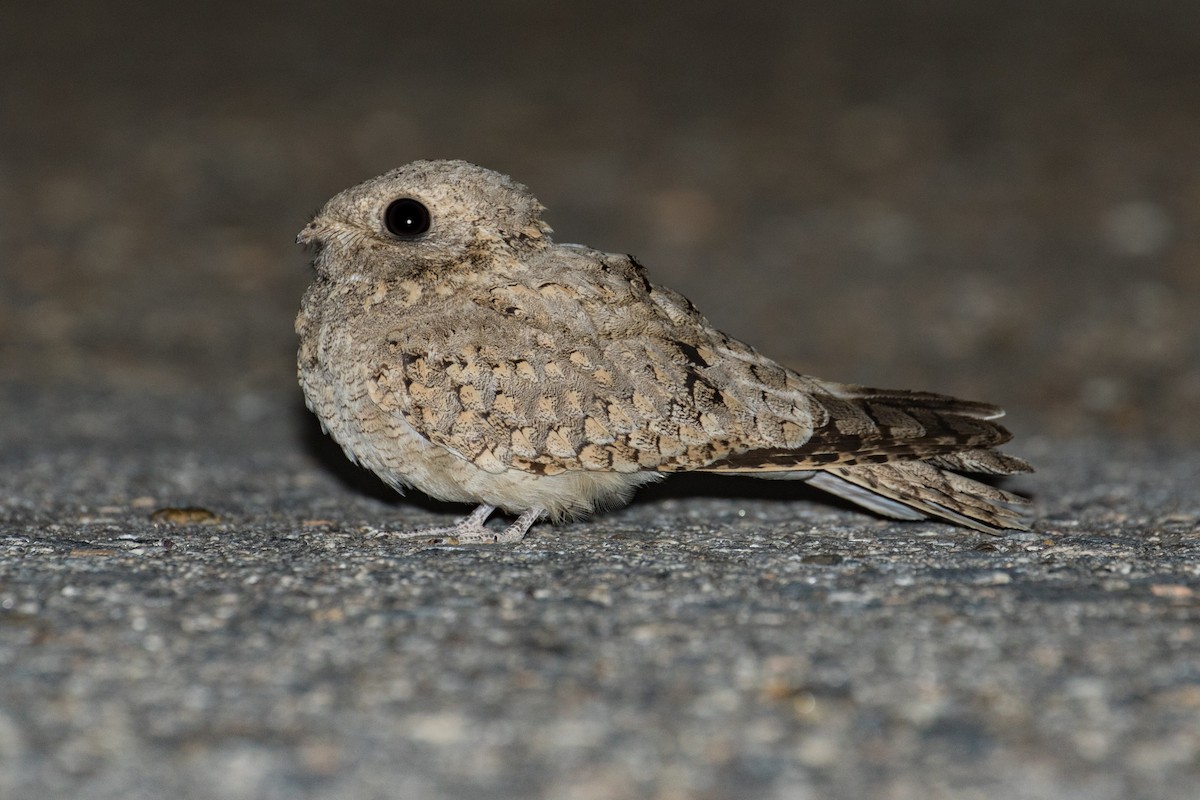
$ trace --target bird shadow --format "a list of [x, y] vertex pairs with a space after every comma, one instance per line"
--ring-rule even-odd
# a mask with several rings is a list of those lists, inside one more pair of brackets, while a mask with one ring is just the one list
[[299, 439], [306, 454], [316, 461], [340, 483], [347, 488], [363, 496], [389, 505], [410, 504], [432, 513], [463, 514], [463, 506], [434, 499], [417, 490], [402, 494], [369, 470], [359, 466], [350, 460], [339, 445], [323, 431], [317, 418], [302, 403], [295, 406], [296, 425]]
[[815, 502], [835, 508], [862, 510], [854, 504], [811, 486], [801, 480], [764, 480], [747, 477], [690, 472], [671, 475], [664, 481], [641, 488], [631, 504], [653, 503], [672, 500], [710, 499], [774, 504], [801, 501]]

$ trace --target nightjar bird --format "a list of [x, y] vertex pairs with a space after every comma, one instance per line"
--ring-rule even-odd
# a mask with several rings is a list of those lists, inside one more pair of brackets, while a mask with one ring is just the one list
[[[461, 161], [417, 161], [333, 196], [296, 239], [314, 250], [315, 279], [304, 295], [296, 326], [300, 339], [298, 374], [307, 404], [348, 457], [399, 490], [411, 486], [444, 501], [477, 504], [473, 512], [452, 528], [403, 534], [462, 542], [517, 542], [542, 516], [555, 520], [626, 502], [637, 487], [675, 472], [694, 471], [803, 481], [886, 516], [903, 519], [939, 518], [987, 533], [1027, 528], [1028, 501], [960, 473], [1008, 474], [1031, 471], [1024, 461], [994, 449], [1011, 437], [995, 420], [1004, 413], [994, 405], [923, 392], [878, 389], [830, 382], [794, 372], [713, 327], [686, 297], [652, 282], [636, 259], [552, 241], [541, 205], [525, 187], [504, 175]], [[492, 534], [484, 523], [497, 508], [518, 517], [507, 529]]]

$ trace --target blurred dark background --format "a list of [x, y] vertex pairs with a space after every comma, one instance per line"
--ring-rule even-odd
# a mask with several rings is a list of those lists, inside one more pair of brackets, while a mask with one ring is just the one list
[[59, 394], [98, 386], [119, 393], [229, 392], [282, 403], [294, 389], [292, 318], [310, 272], [292, 239], [310, 213], [341, 188], [416, 158], [462, 157], [514, 175], [545, 202], [558, 239], [637, 254], [655, 279], [687, 293], [719, 326], [800, 370], [833, 379], [951, 392], [1005, 404], [1018, 434], [1200, 437], [1200, 5], [1192, 2], [923, 2], [765, 3], [349, 2], [148, 4], [127, 2], [18, 3], [0, 2], [0, 383]]

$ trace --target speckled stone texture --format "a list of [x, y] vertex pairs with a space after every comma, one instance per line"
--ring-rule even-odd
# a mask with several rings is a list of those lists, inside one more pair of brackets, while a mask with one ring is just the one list
[[[152, 8], [128, 2], [9, 5], [0, 24], [0, 797], [9, 798], [845, 798], [1192, 798], [1200, 781], [1200, 180], [1200, 6], [1181, 2], [872, 3], [862, 0], [815, 11], [804, 4], [608, 3], [580, 11], [561, 4], [220, 3]], [[556, 240], [637, 254], [657, 281], [684, 291], [720, 327], [794, 368], [837, 380], [946, 392], [1007, 406], [1016, 452], [1041, 469], [1005, 485], [1034, 496], [1040, 515], [1032, 533], [993, 538], [932, 523], [888, 523], [794, 486], [682, 477], [648, 489], [625, 511], [534, 533], [517, 547], [432, 547], [378, 537], [378, 530], [447, 523], [466, 509], [397, 497], [347, 464], [303, 409], [295, 383], [292, 320], [309, 273], [293, 235], [333, 191], [420, 157], [466, 158], [514, 175], [545, 201]]]

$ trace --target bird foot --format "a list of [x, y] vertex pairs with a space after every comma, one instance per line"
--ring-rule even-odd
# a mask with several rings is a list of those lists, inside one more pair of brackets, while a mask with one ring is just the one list
[[513, 544], [521, 541], [529, 529], [543, 513], [542, 509], [530, 509], [521, 514], [516, 521], [500, 533], [496, 533], [488, 529], [485, 524], [487, 519], [495, 509], [493, 505], [481, 504], [467, 516], [452, 526], [424, 529], [409, 532], [389, 533], [385, 535], [399, 538], [425, 540], [431, 543], [458, 544]]

